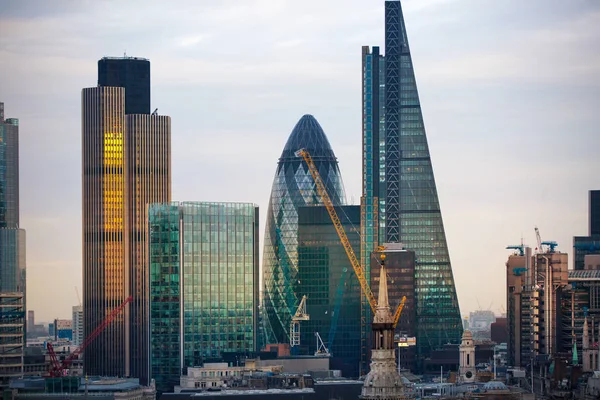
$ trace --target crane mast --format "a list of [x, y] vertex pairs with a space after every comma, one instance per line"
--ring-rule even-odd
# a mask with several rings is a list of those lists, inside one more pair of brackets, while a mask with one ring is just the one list
[[[294, 153], [298, 157], [302, 157], [306, 163], [312, 176], [320, 196], [328, 212], [342, 244], [345, 250], [359, 282], [362, 290], [373, 312], [376, 312], [377, 302], [367, 281], [364, 274], [364, 270], [354, 252], [341, 222], [337, 214], [320, 175], [308, 151], [304, 149], [300, 149]], [[399, 320], [407, 297], [404, 295], [394, 315], [394, 329]]]

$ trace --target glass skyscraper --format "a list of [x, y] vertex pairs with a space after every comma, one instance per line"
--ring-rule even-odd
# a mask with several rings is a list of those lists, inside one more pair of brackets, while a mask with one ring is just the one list
[[[319, 333], [332, 355], [330, 368], [341, 370], [344, 377], [359, 377], [361, 323], [360, 304], [362, 296], [359, 283], [326, 208], [315, 206], [307, 206], [298, 208], [298, 279], [297, 292], [299, 296], [307, 295], [306, 308], [311, 320], [300, 322], [300, 354], [314, 354], [316, 350], [315, 332]], [[360, 206], [337, 206], [336, 211], [356, 254], [360, 251]]]
[[[141, 81], [131, 91], [134, 105], [139, 97], [135, 88], [146, 81], [147, 60], [133, 59], [143, 66], [140, 78], [135, 76], [136, 68], [130, 68], [131, 58], [113, 58], [99, 61], [99, 82], [115, 85], [87, 88], [82, 91], [82, 163], [83, 183], [82, 188], [83, 210], [83, 280], [84, 336], [88, 336], [103, 320], [129, 296], [134, 297], [132, 301], [84, 352], [84, 370], [89, 375], [128, 376], [139, 378], [142, 384], [149, 383], [148, 338], [148, 276], [146, 246], [146, 208], [149, 203], [170, 201], [171, 195], [171, 131], [170, 117], [155, 115], [141, 109], [133, 109], [137, 114], [128, 114], [127, 109], [131, 82]], [[119, 71], [119, 62], [124, 64], [120, 73], [127, 72], [125, 80], [104, 80], [102, 66], [109, 62], [113, 69]], [[149, 78], [147, 91], [149, 96]]]
[[247, 203], [208, 203], [184, 202], [178, 203], [150, 204], [148, 217], [150, 277], [150, 345], [151, 375], [156, 381], [158, 391], [169, 391], [178, 384], [183, 368], [202, 365], [206, 361], [218, 360], [226, 352], [249, 353], [257, 350], [257, 337], [259, 271], [258, 256], [258, 206]]
[[[379, 242], [403, 243], [407, 249], [415, 251], [416, 255], [415, 281], [417, 330], [417, 356], [422, 360], [434, 349], [446, 343], [460, 343], [462, 327], [458, 302], [426, 135], [407, 35], [400, 1], [385, 1], [385, 30], [384, 83], [379, 88], [378, 98], [381, 99], [381, 89], [384, 88], [384, 107], [374, 107], [367, 102], [375, 97], [373, 76], [368, 81], [367, 66], [374, 70], [373, 59], [375, 52], [363, 51], [363, 104], [364, 110], [363, 145], [371, 143], [371, 148], [365, 147], [363, 154], [365, 169], [363, 182], [373, 181], [374, 170], [383, 170], [379, 177], [384, 187], [379, 193], [385, 193], [384, 201], [379, 204], [385, 211], [377, 216], [365, 214], [366, 225], [375, 223], [368, 218], [376, 219], [382, 230], [379, 234]], [[379, 165], [375, 165], [373, 130], [374, 121], [385, 121], [384, 134], [379, 136], [380, 144], [384, 144], [383, 151], [379, 153]], [[363, 202], [369, 206], [369, 189], [375, 197], [376, 191], [364, 184]], [[366, 168], [369, 164], [373, 164], [371, 169]]]
[[345, 205], [345, 194], [337, 160], [324, 132], [315, 118], [310, 115], [304, 115], [295, 126], [285, 146], [278, 163], [272, 188], [267, 217], [263, 258], [263, 300], [264, 314], [262, 318], [265, 343], [290, 343], [289, 333], [291, 317], [295, 312], [303, 293], [299, 292], [298, 247], [298, 209], [303, 206], [322, 205], [321, 199], [317, 192], [314, 181], [303, 159], [294, 155], [297, 150], [306, 149], [312, 157], [334, 205]]
[[4, 103], [0, 103], [0, 315], [0, 381], [0, 392], [7, 387], [10, 379], [23, 375], [23, 359], [25, 343], [26, 324], [25, 313], [26, 308], [25, 243], [25, 230], [19, 228], [19, 121], [15, 118], [5, 118], [4, 111]]

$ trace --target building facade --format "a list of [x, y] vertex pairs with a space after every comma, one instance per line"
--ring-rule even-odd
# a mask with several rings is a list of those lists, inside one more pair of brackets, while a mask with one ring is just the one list
[[[331, 354], [331, 369], [341, 370], [344, 377], [358, 377], [359, 373], [361, 324], [360, 307], [362, 296], [359, 283], [326, 208], [321, 206], [307, 206], [298, 208], [298, 259], [297, 292], [300, 296], [307, 295], [306, 310], [311, 320], [301, 322], [299, 354], [311, 355], [318, 351], [314, 333], [319, 333]], [[337, 206], [336, 210], [354, 250], [357, 255], [360, 248], [360, 206]]]
[[25, 231], [19, 227], [19, 121], [15, 118], [5, 118], [4, 103], [0, 103], [0, 391], [7, 387], [9, 379], [22, 375], [24, 370], [24, 352], [26, 340], [26, 286]]
[[588, 224], [589, 226], [588, 236], [577, 236], [573, 238], [573, 248], [574, 270], [584, 270], [585, 255], [600, 255], [600, 190], [589, 190]]
[[[379, 102], [383, 91], [384, 106], [367, 108], [369, 98], [375, 99], [374, 78], [367, 73], [375, 70], [374, 59], [380, 57], [374, 49], [371, 53], [363, 47], [363, 111], [363, 126], [363, 200], [366, 206], [370, 206], [369, 198], [374, 189], [364, 182], [371, 181], [375, 170], [379, 169], [380, 196], [385, 195], [378, 205], [381, 210], [378, 214], [365, 212], [364, 229], [366, 234], [373, 223], [368, 218], [377, 219], [382, 232], [378, 233], [380, 242], [401, 243], [416, 253], [416, 272], [417, 354], [420, 359], [426, 358], [432, 350], [446, 343], [460, 343], [462, 332], [460, 312], [431, 160], [424, 125], [409, 45], [400, 1], [385, 1], [385, 57], [377, 62], [385, 68], [379, 68]], [[375, 121], [385, 121], [383, 129], [379, 129], [379, 157], [373, 157], [373, 134]], [[440, 324], [447, 328], [443, 330], [438, 329]]]
[[15, 118], [5, 118], [4, 109], [4, 103], [0, 102], [0, 229], [7, 228], [19, 228], [19, 120]]
[[[148, 272], [146, 264], [146, 208], [149, 203], [171, 201], [171, 175], [170, 118], [139, 109], [139, 88], [145, 85], [147, 60], [126, 58], [120, 59], [104, 59], [99, 61], [99, 83], [115, 85], [82, 89], [83, 254], [83, 336], [87, 336], [116, 308], [130, 295], [133, 300], [85, 351], [84, 362], [86, 374], [110, 376], [134, 376], [147, 385], [149, 381], [148, 341]], [[128, 114], [127, 104], [135, 114]], [[142, 76], [136, 77], [134, 72], [139, 70]], [[131, 67], [140, 64], [143, 68]]]
[[298, 210], [300, 206], [322, 205], [322, 201], [318, 193], [313, 179], [303, 159], [294, 154], [300, 149], [305, 149], [310, 153], [334, 205], [345, 205], [345, 193], [336, 157], [323, 130], [315, 118], [310, 115], [304, 115], [295, 126], [290, 135], [279, 160], [276, 171], [267, 212], [263, 258], [263, 315], [262, 319], [263, 343], [290, 343], [289, 330], [291, 317], [295, 312], [302, 295], [298, 291]]
[[26, 342], [25, 323], [25, 297], [23, 292], [0, 292], [0, 391], [7, 389], [11, 379], [23, 376], [24, 370], [24, 351]]
[[125, 106], [125, 114], [150, 114], [151, 85], [150, 74], [150, 61], [144, 58], [123, 56], [125, 57], [104, 57], [98, 61], [98, 86], [111, 87], [120, 87], [124, 88], [126, 93]]
[[83, 308], [80, 304], [79, 306], [72, 306], [72, 322], [73, 346], [80, 346], [83, 342], [84, 338], [83, 333]]
[[148, 253], [150, 269], [150, 345], [151, 375], [160, 391], [168, 391], [178, 384], [183, 368], [198, 366], [209, 360], [219, 360], [226, 352], [249, 353], [257, 350], [258, 292], [259, 285], [258, 242], [258, 206], [247, 203], [204, 203], [184, 202], [155, 204], [149, 205], [148, 234]]

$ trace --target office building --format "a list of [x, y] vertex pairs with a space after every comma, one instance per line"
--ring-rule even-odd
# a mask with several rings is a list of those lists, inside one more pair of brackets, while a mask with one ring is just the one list
[[[372, 51], [363, 47], [363, 194], [362, 201], [365, 208], [363, 227], [367, 247], [371, 247], [375, 241], [369, 233], [373, 226], [379, 226], [379, 243], [403, 243], [406, 248], [416, 252], [416, 269], [417, 357], [422, 360], [428, 356], [432, 350], [446, 343], [460, 344], [462, 333], [462, 324], [450, 259], [419, 98], [408, 39], [400, 1], [385, 1], [385, 56], [381, 56], [375, 46]], [[369, 212], [369, 207], [379, 207], [378, 213]], [[379, 138], [379, 157], [377, 153], [375, 135]], [[377, 204], [373, 198], [378, 194], [382, 197]], [[384, 106], [374, 104], [376, 100], [380, 102], [383, 97]], [[379, 169], [379, 188], [375, 188]], [[439, 329], [440, 325], [446, 326], [444, 330]], [[383, 129], [380, 121], [385, 121]]]
[[[149, 203], [171, 201], [170, 117], [134, 110], [138, 114], [128, 115], [126, 103], [136, 104], [138, 98], [137, 91], [127, 92], [130, 82], [135, 88], [138, 80], [132, 73], [136, 68], [124, 66], [123, 70], [127, 72], [120, 81], [107, 81], [103, 79], [101, 65], [108, 62], [114, 69], [119, 62], [129, 66], [135, 59], [104, 59], [99, 61], [99, 83], [120, 84], [124, 86], [99, 86], [82, 90], [82, 113], [83, 233], [83, 272], [84, 288], [83, 295], [84, 337], [88, 336], [104, 319], [128, 297], [132, 296], [133, 300], [125, 309], [87, 348], [84, 354], [84, 365], [86, 374], [110, 376], [134, 376], [147, 385], [149, 381], [148, 342], [148, 271], [146, 265], [146, 208]], [[138, 81], [145, 81], [144, 72]]]
[[291, 318], [299, 304], [302, 294], [298, 292], [298, 210], [300, 206], [322, 205], [322, 201], [316, 189], [314, 181], [305, 162], [294, 154], [300, 149], [306, 149], [312, 157], [334, 205], [345, 205], [345, 193], [336, 157], [323, 130], [315, 118], [310, 115], [304, 115], [295, 126], [285, 146], [278, 163], [272, 188], [269, 206], [267, 211], [263, 258], [263, 306], [262, 329], [265, 343], [290, 343], [289, 331]]
[[590, 236], [595, 235], [600, 235], [600, 190], [590, 190], [589, 193], [589, 232]]
[[583, 270], [586, 255], [600, 255], [600, 190], [591, 190], [589, 193], [589, 202], [588, 225], [589, 227], [588, 236], [577, 236], [573, 238], [573, 248], [574, 270]]
[[72, 307], [72, 334], [73, 338], [72, 339], [73, 345], [78, 346], [82, 344], [84, 339], [83, 328], [83, 307], [80, 305]]
[[26, 342], [25, 331], [25, 297], [23, 292], [0, 292], [0, 366], [0, 393], [9, 387], [8, 385], [11, 379], [22, 376], [24, 372], [24, 351]]
[[4, 103], [0, 102], [0, 229], [9, 228], [13, 229], [19, 227], [19, 120], [16, 118], [5, 118], [4, 107]]
[[5, 118], [4, 103], [0, 103], [0, 312], [1, 316], [0, 321], [0, 392], [7, 386], [10, 379], [23, 374], [24, 368], [23, 362], [26, 339], [26, 281], [25, 270], [26, 266], [25, 237], [25, 231], [19, 227], [19, 120], [15, 118]]
[[[315, 335], [318, 331], [331, 355], [331, 369], [341, 370], [344, 377], [359, 377], [361, 320], [360, 316], [361, 288], [352, 266], [344, 249], [326, 208], [322, 206], [304, 206], [298, 208], [298, 269], [296, 293], [300, 296], [307, 296], [306, 311], [310, 316], [310, 320], [300, 322], [300, 344], [297, 349], [291, 349], [298, 355], [312, 355], [318, 350]], [[340, 219], [355, 253], [359, 255], [360, 245], [360, 206], [337, 206], [336, 212]]]
[[[404, 248], [401, 243], [385, 243], [383, 251], [371, 253], [370, 267], [371, 279], [371, 289], [375, 294], [379, 289], [379, 275], [381, 264], [380, 260], [382, 252], [385, 256], [385, 264], [388, 280], [388, 300], [394, 314], [403, 297], [406, 296], [405, 304], [394, 333], [395, 342], [399, 344], [402, 338], [415, 338], [417, 327], [415, 301], [415, 252]], [[405, 369], [416, 370], [418, 366], [415, 356], [415, 347], [407, 341], [402, 340], [406, 347], [396, 346], [396, 351], [400, 353], [400, 365]]]
[[170, 391], [178, 384], [182, 369], [201, 365], [209, 360], [219, 360], [225, 353], [232, 352], [246, 354], [257, 350], [258, 292], [259, 287], [258, 248], [258, 209], [256, 205], [247, 203], [216, 203], [185, 202], [181, 203], [158, 203], [150, 205], [148, 221], [150, 278], [150, 345], [151, 375], [156, 381], [158, 391]]
[[565, 315], [565, 307], [570, 307], [571, 297], [566, 294], [569, 281], [568, 262], [568, 255], [557, 251], [553, 248], [531, 255], [531, 249], [526, 246], [521, 246], [521, 251], [510, 256], [506, 264], [507, 278], [508, 358], [509, 365], [516, 366], [523, 366], [530, 365], [533, 361], [538, 362], [546, 360], [556, 354], [564, 351], [565, 347], [573, 348], [573, 331], [565, 333], [571, 329], [563, 323]]
[[150, 100], [151, 96], [150, 73], [150, 61], [144, 58], [123, 56], [125, 57], [104, 57], [98, 61], [98, 86], [109, 87], [121, 87], [125, 89], [126, 96], [125, 101], [125, 114], [150, 114]]

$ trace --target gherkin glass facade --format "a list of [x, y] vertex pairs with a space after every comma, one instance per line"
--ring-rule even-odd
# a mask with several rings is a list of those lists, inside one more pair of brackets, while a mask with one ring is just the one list
[[262, 319], [263, 343], [290, 343], [289, 333], [291, 317], [295, 312], [301, 297], [305, 294], [298, 291], [300, 283], [298, 267], [298, 209], [302, 206], [323, 205], [313, 179], [304, 161], [295, 155], [296, 150], [306, 149], [312, 157], [334, 205], [345, 205], [345, 193], [336, 157], [323, 130], [315, 118], [310, 115], [304, 115], [295, 126], [285, 146], [278, 163], [273, 184], [267, 215], [263, 261], [263, 314]]

